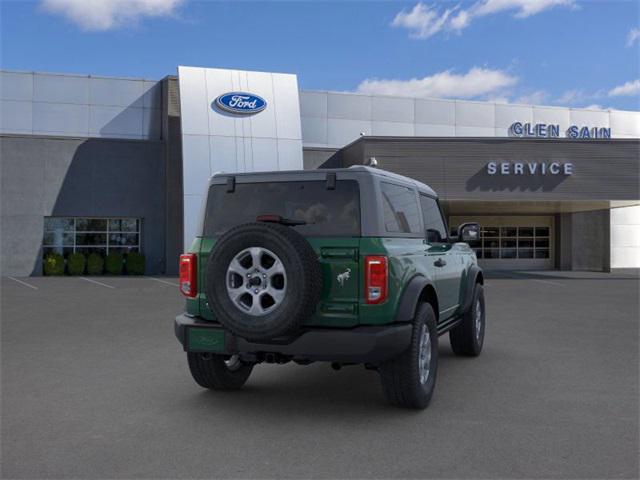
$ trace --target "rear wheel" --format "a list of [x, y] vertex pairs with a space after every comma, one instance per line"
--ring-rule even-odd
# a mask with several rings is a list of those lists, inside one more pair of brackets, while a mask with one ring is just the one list
[[188, 363], [191, 374], [194, 379], [201, 387], [216, 390], [235, 390], [239, 389], [244, 385], [252, 371], [253, 365], [242, 362], [237, 355], [230, 356], [198, 353], [188, 353]]
[[465, 356], [477, 356], [481, 353], [483, 345], [485, 330], [485, 304], [482, 284], [476, 284], [471, 305], [467, 312], [463, 316], [463, 321], [449, 332], [450, 342], [452, 349], [456, 355]]
[[427, 407], [433, 394], [437, 374], [438, 354], [438, 339], [435, 314], [430, 304], [422, 303], [418, 307], [414, 320], [411, 342], [409, 348], [400, 355], [393, 359], [380, 365], [379, 370], [384, 394], [389, 403], [396, 406], [422, 409]]

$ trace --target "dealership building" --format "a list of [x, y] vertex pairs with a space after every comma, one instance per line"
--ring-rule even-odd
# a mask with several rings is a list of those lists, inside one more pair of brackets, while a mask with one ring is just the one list
[[426, 182], [439, 193], [450, 228], [470, 219], [482, 224], [482, 240], [472, 245], [485, 269], [534, 270], [548, 269], [608, 271], [613, 268], [640, 268], [640, 112], [600, 110], [299, 90], [296, 75], [276, 73], [188, 67], [179, 67], [177, 74], [156, 80], [10, 71], [0, 71], [1, 274], [6, 275], [41, 275], [43, 257], [48, 253], [139, 251], [145, 255], [147, 274], [176, 274], [178, 256], [193, 240], [209, 176], [218, 171], [230, 172], [330, 168], [369, 164]]

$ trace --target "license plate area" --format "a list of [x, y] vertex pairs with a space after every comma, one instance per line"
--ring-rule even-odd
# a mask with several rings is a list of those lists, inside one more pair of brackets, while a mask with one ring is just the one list
[[225, 333], [223, 329], [213, 328], [188, 327], [186, 333], [186, 350], [190, 352], [204, 352], [223, 353], [225, 350]]

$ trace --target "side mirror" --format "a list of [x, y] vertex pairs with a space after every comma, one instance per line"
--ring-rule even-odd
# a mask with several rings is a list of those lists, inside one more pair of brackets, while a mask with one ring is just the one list
[[457, 230], [458, 234], [458, 241], [467, 243], [476, 241], [480, 239], [480, 225], [477, 223], [464, 223], [459, 226]]

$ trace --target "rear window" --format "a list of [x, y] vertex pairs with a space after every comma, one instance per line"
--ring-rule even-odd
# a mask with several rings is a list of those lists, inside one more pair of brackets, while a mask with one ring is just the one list
[[214, 185], [210, 187], [204, 225], [204, 235], [210, 237], [219, 236], [227, 230], [237, 225], [256, 221], [259, 215], [277, 215], [291, 220], [307, 222], [306, 224], [289, 227], [306, 236], [360, 236], [360, 208], [358, 183], [354, 180], [337, 180], [335, 189], [329, 190], [325, 181], [270, 182], [266, 183], [236, 183], [234, 192], [227, 192], [227, 185]]

